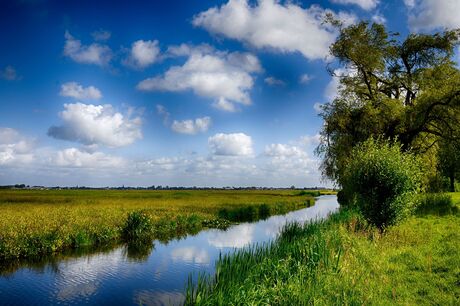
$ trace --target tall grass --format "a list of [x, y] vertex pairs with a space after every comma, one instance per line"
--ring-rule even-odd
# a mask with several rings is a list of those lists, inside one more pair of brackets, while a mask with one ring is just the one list
[[322, 275], [339, 273], [340, 269], [339, 264], [343, 251], [343, 245], [338, 230], [332, 225], [356, 218], [353, 213], [343, 211], [334, 215], [328, 220], [311, 222], [304, 224], [292, 223], [285, 226], [277, 240], [267, 244], [251, 246], [220, 257], [216, 264], [216, 271], [213, 276], [205, 275], [199, 275], [196, 281], [189, 279], [186, 291], [186, 305], [200, 305], [271, 304], [275, 305], [290, 304], [295, 305], [310, 304], [314, 302], [316, 288], [321, 285]]
[[[254, 190], [246, 191], [218, 190], [164, 191], [68, 190], [36, 191], [32, 190], [0, 190], [0, 260], [9, 260], [18, 258], [42, 256], [72, 248], [81, 248], [90, 246], [111, 244], [125, 240], [130, 240], [143, 233], [151, 233], [150, 237], [165, 241], [175, 237], [197, 232], [204, 227], [226, 228], [230, 221], [243, 221], [246, 215], [230, 220], [219, 218], [219, 211], [226, 209], [231, 212], [248, 208], [257, 210], [257, 214], [251, 215], [250, 219], [264, 218], [269, 214], [282, 213], [304, 207], [314, 199], [307, 195], [300, 196], [294, 191], [281, 190], [265, 191]], [[149, 225], [136, 224], [141, 216]], [[142, 212], [137, 219], [132, 217]]]
[[[378, 230], [368, 225], [361, 216], [350, 210], [343, 209], [326, 220], [314, 222], [303, 225], [294, 223], [286, 226], [277, 240], [268, 244], [249, 247], [220, 257], [216, 264], [216, 272], [212, 275], [201, 275], [196, 279], [188, 279], [185, 305], [453, 305], [459, 305], [460, 297], [459, 277], [460, 273], [460, 215], [456, 213], [434, 214], [430, 211], [419, 212], [402, 223], [389, 228], [383, 236]], [[445, 196], [428, 196], [426, 202], [438, 203], [440, 207], [449, 207]], [[452, 194], [456, 208], [460, 205], [460, 193]]]
[[454, 203], [451, 195], [443, 193], [431, 193], [429, 194], [424, 194], [420, 196], [419, 203], [416, 212], [419, 216], [431, 214], [432, 215], [438, 215], [438, 216], [442, 215], [453, 214], [458, 213], [458, 207]]

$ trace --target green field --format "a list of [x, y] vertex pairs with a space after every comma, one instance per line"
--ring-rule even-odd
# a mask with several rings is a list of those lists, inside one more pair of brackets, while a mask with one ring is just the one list
[[314, 203], [313, 195], [319, 193], [291, 190], [183, 190], [179, 191], [95, 190], [0, 190], [0, 259], [40, 256], [67, 249], [95, 245], [101, 245], [120, 241], [122, 231], [129, 213], [135, 211], [144, 211], [154, 223], [154, 238], [166, 239], [198, 231], [203, 227], [222, 227], [230, 222], [248, 221], [305, 207]]
[[450, 194], [455, 202], [450, 207], [426, 209], [398, 225], [391, 227], [383, 236], [374, 228], [368, 227], [365, 221], [355, 212], [344, 209], [332, 216], [328, 220], [304, 225], [291, 225], [286, 228], [278, 240], [267, 246], [249, 248], [224, 257], [217, 264], [217, 274], [209, 277], [201, 277], [198, 287], [188, 286], [188, 304], [209, 305], [398, 305], [460, 305], [460, 193]]

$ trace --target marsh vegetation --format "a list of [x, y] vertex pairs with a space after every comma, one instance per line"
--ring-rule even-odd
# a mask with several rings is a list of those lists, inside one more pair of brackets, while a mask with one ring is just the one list
[[80, 190], [46, 190], [42, 191], [26, 190], [1, 190], [0, 195], [0, 213], [2, 217], [0, 224], [0, 259], [5, 260], [26, 257], [35, 257], [62, 251], [66, 249], [108, 244], [142, 238], [166, 240], [197, 232], [204, 227], [224, 228], [233, 222], [253, 220], [306, 207], [314, 203], [314, 199], [310, 194], [287, 190], [268, 191], [228, 191], [224, 190], [194, 191], [134, 191]]

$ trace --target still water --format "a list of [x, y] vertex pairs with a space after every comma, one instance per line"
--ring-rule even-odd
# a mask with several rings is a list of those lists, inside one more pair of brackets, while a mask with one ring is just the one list
[[275, 238], [285, 223], [295, 221], [300, 222], [325, 217], [339, 207], [335, 196], [323, 196], [318, 198], [314, 206], [296, 211], [280, 216], [274, 216], [262, 221], [251, 223], [243, 223], [224, 230], [211, 229], [202, 231], [196, 235], [170, 241], [165, 244], [158, 241], [139, 250], [124, 246], [83, 255], [64, 256], [51, 259], [42, 263], [33, 265], [25, 263], [13, 272], [0, 275], [0, 305], [72, 305], [81, 304], [104, 305], [172, 305], [181, 304], [186, 281], [191, 273], [206, 272], [213, 273], [214, 265], [220, 253], [224, 254], [251, 244], [267, 242]]

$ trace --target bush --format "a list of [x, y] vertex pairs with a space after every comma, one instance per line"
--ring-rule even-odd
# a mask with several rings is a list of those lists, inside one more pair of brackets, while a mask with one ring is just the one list
[[402, 153], [398, 144], [392, 144], [388, 141], [370, 139], [353, 149], [350, 161], [344, 177], [344, 190], [346, 199], [352, 199], [367, 221], [379, 228], [382, 233], [385, 228], [394, 224], [409, 214], [415, 207], [417, 200], [416, 194], [421, 190], [423, 178], [421, 163], [417, 157], [409, 153]]
[[417, 208], [417, 215], [434, 215], [441, 216], [450, 214], [454, 214], [458, 213], [458, 208], [453, 202], [452, 198], [449, 194], [437, 193], [432, 193], [426, 194], [420, 197], [420, 203]]
[[150, 235], [152, 232], [153, 227], [153, 223], [150, 217], [143, 211], [134, 211], [129, 213], [127, 219], [123, 228], [123, 235], [125, 239], [136, 239], [143, 238]]

